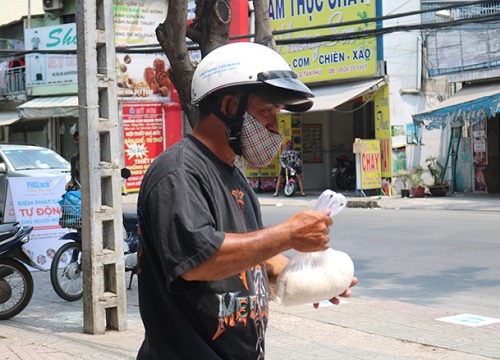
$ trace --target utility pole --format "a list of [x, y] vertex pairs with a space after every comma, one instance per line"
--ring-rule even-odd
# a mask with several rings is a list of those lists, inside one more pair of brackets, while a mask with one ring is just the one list
[[83, 298], [84, 332], [90, 334], [102, 334], [108, 329], [121, 331], [126, 330], [126, 297], [123, 252], [122, 213], [118, 116], [116, 87], [113, 0], [76, 0], [77, 43], [80, 150], [80, 168], [82, 184], [82, 230]]

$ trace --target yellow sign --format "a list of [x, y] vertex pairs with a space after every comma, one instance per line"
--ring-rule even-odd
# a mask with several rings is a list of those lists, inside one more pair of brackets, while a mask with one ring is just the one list
[[[331, 24], [330, 28], [305, 30], [298, 32], [293, 32], [275, 36], [275, 40], [308, 38], [336, 34], [361, 32], [366, 30], [375, 29], [376, 26], [374, 22], [342, 26], [342, 23], [375, 17], [375, 6], [376, 0], [315, 0], [307, 1], [285, 0], [268, 0], [270, 21], [273, 31], [305, 28], [320, 24]], [[313, 82], [375, 75], [376, 71], [376, 39], [372, 37], [339, 41], [328, 41], [315, 43], [279, 45], [276, 49], [286, 60], [302, 81], [307, 82]]]
[[360, 140], [363, 148], [364, 152], [360, 153], [361, 179], [361, 190], [372, 189], [380, 189], [382, 186], [381, 171], [381, 167], [380, 144], [379, 140]]
[[390, 138], [391, 134], [390, 120], [389, 97], [389, 85], [387, 84], [377, 90], [374, 97], [375, 109], [375, 134], [376, 138]]
[[377, 90], [374, 97], [375, 109], [375, 137], [380, 140], [381, 151], [380, 149], [381, 157], [381, 171], [383, 179], [392, 177], [392, 164], [391, 160], [392, 156], [390, 116], [389, 99], [389, 85], [387, 84]]

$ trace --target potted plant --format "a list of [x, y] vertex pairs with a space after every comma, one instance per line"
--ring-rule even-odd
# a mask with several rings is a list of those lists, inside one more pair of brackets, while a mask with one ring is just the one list
[[410, 172], [409, 180], [412, 186], [411, 188], [412, 196], [415, 197], [424, 197], [425, 192], [425, 188], [423, 185], [423, 177], [422, 175], [425, 169], [421, 166], [414, 166]]
[[430, 192], [432, 196], [444, 196], [447, 194], [449, 187], [448, 183], [444, 182], [444, 178], [446, 170], [444, 166], [439, 162], [437, 156], [427, 156], [426, 161], [427, 167], [433, 179], [433, 185], [428, 186]]
[[409, 185], [410, 183], [410, 178], [411, 174], [407, 170], [401, 169], [396, 174], [397, 179], [401, 181], [403, 185], [403, 187], [400, 191], [401, 193], [401, 197], [409, 197], [410, 191]]

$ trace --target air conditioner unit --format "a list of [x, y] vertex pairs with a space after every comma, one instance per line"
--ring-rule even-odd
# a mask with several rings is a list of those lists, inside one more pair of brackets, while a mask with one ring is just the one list
[[63, 0], [43, 0], [43, 7], [44, 11], [48, 11], [61, 10], [64, 8]]

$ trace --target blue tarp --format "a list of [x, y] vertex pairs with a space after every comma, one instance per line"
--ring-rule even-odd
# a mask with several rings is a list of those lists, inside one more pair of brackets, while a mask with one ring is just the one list
[[458, 121], [463, 125], [466, 120], [470, 125], [480, 120], [493, 117], [500, 112], [500, 83], [483, 84], [471, 85], [463, 88], [450, 98], [427, 110], [413, 116], [413, 120], [418, 124], [422, 124], [428, 129], [436, 129], [444, 127], [446, 124]]

